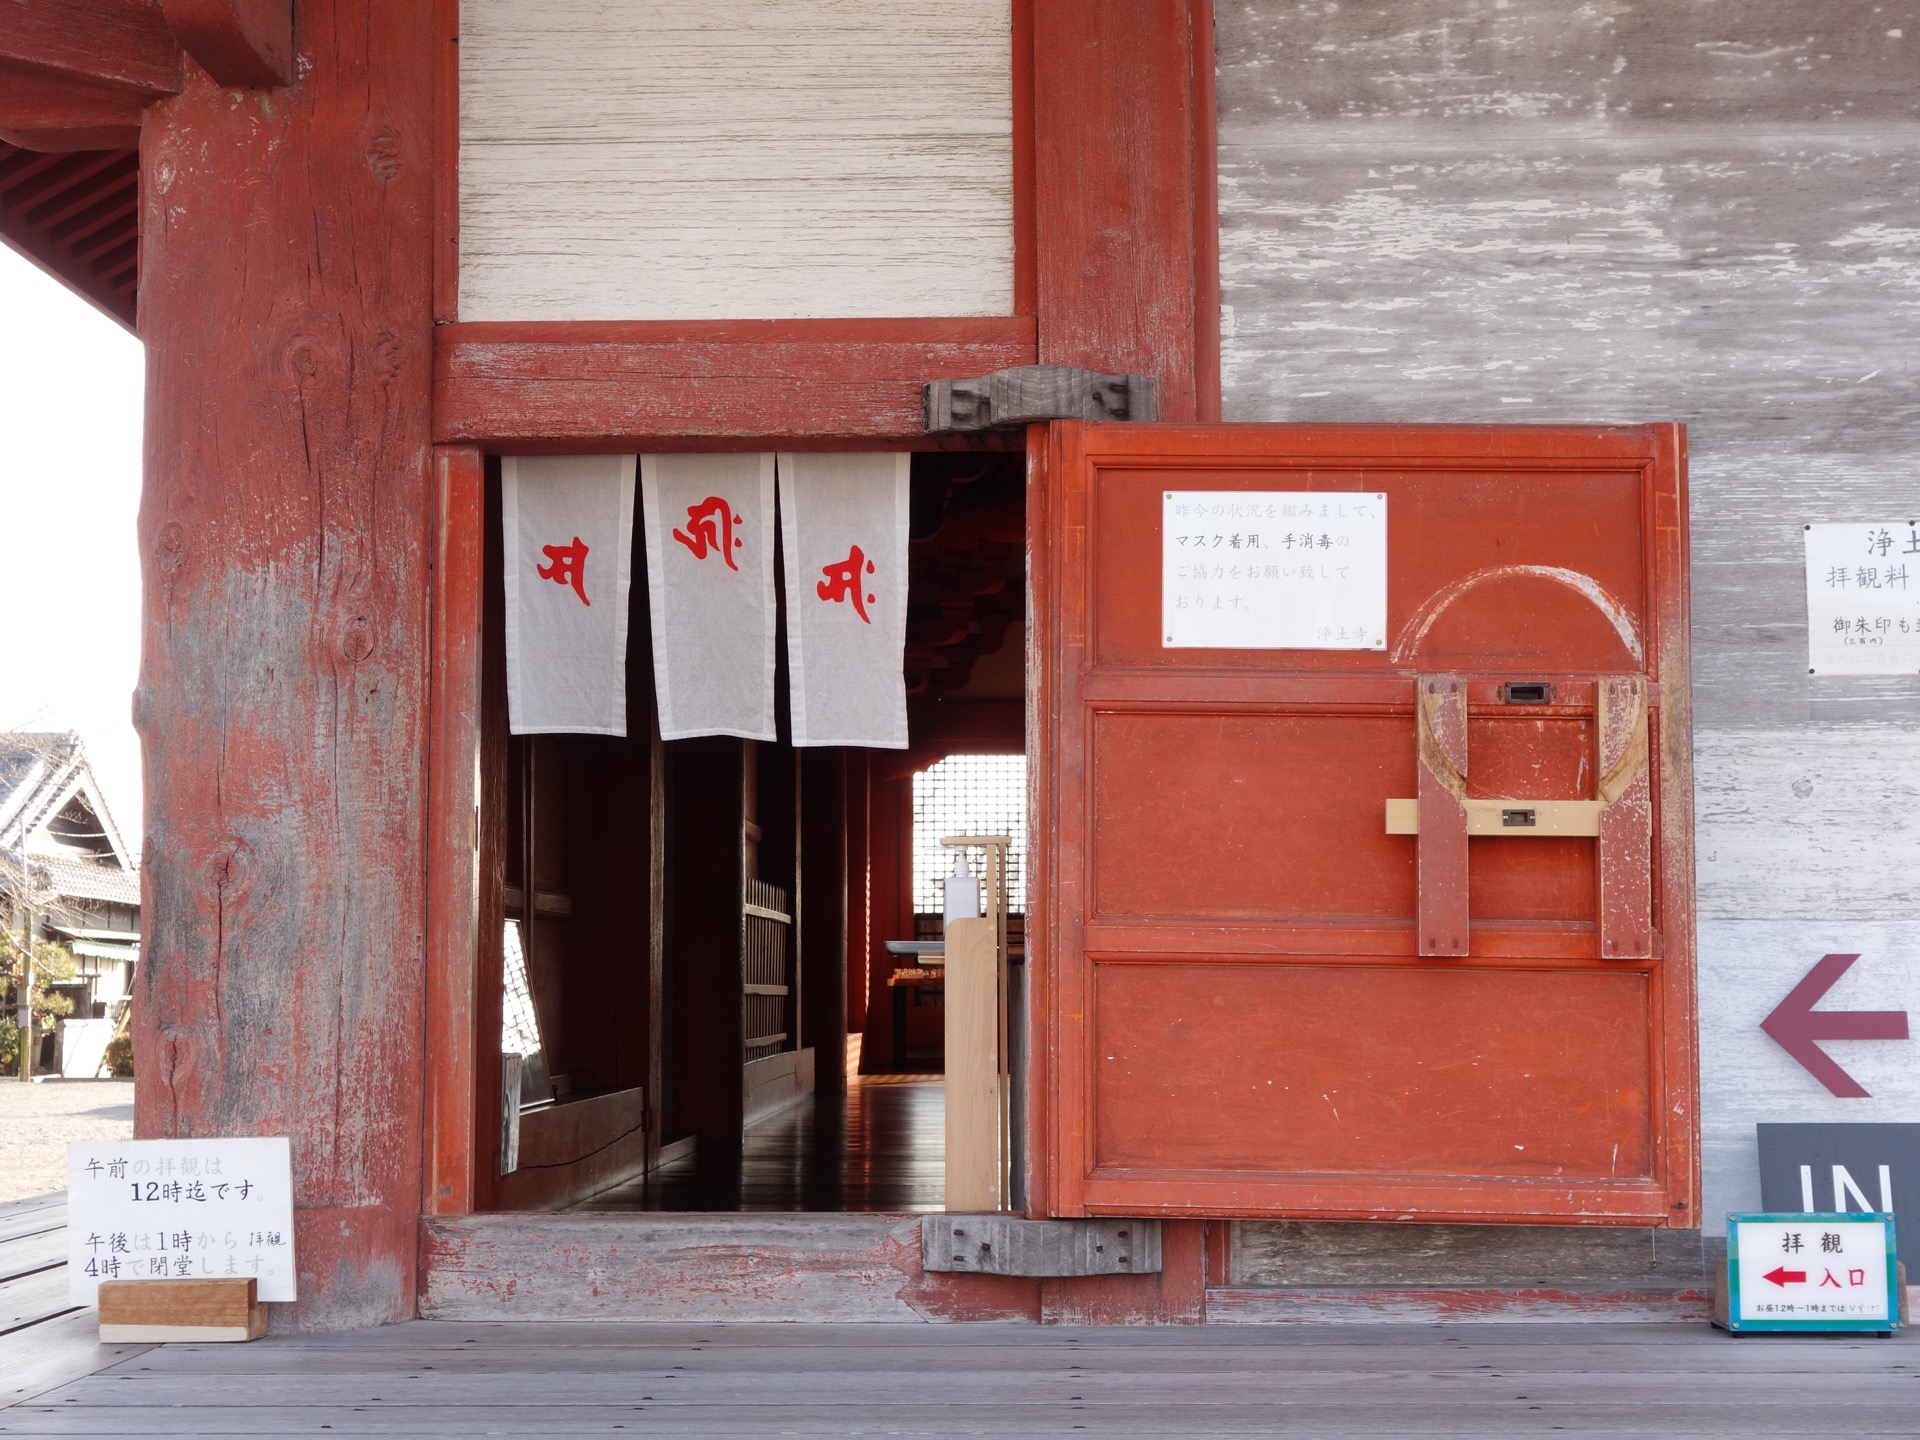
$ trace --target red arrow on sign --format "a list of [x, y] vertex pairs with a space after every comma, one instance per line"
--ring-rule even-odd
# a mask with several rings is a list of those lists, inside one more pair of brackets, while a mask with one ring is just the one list
[[1789, 1271], [1780, 1266], [1761, 1277], [1782, 1287], [1791, 1283], [1805, 1283], [1807, 1276], [1805, 1271]]
[[1821, 1049], [1816, 1042], [1826, 1040], [1903, 1040], [1910, 1037], [1906, 1011], [1819, 1012], [1812, 1009], [1860, 957], [1856, 954], [1829, 954], [1824, 956], [1762, 1022], [1759, 1027], [1836, 1096], [1844, 1098], [1870, 1098], [1870, 1093]]

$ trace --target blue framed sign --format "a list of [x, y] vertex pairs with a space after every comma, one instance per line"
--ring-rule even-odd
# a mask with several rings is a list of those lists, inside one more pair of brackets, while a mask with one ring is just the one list
[[1894, 1331], [1900, 1327], [1901, 1295], [1893, 1215], [1879, 1213], [1728, 1214], [1728, 1329], [1739, 1332]]

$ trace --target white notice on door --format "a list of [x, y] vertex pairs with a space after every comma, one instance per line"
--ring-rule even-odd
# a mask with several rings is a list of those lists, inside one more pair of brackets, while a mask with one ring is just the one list
[[1166, 491], [1163, 500], [1163, 645], [1168, 648], [1385, 649], [1386, 640], [1386, 495], [1359, 492]]
[[1816, 674], [1920, 674], [1920, 527], [1911, 521], [1872, 523], [1809, 524], [1805, 528], [1809, 671]]

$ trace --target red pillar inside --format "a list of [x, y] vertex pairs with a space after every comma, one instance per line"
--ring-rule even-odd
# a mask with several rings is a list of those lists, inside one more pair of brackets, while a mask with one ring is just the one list
[[296, 11], [300, 81], [290, 89], [219, 89], [189, 61], [186, 92], [149, 109], [143, 133], [140, 322], [148, 357], [146, 476], [140, 523], [145, 603], [143, 666], [134, 708], [146, 765], [145, 949], [135, 1010], [139, 1136], [290, 1135], [301, 1301], [274, 1324], [323, 1329], [413, 1316], [422, 1166], [424, 895], [429, 520], [429, 427], [437, 6], [302, 0]]

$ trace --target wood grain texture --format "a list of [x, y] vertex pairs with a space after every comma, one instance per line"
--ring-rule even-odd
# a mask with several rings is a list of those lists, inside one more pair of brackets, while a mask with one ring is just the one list
[[479, 1053], [476, 1007], [480, 945], [480, 850], [483, 578], [485, 494], [484, 459], [471, 447], [437, 447], [431, 640], [430, 784], [427, 796], [429, 948], [426, 1007], [427, 1051], [436, 1061], [427, 1068], [428, 1163], [423, 1179], [423, 1205], [429, 1214], [464, 1214], [473, 1208], [476, 1128], [475, 1075]]
[[1195, 180], [1211, 109], [1206, 84], [1210, 71], [1197, 47], [1205, 38], [1204, 5], [1183, 0], [1112, 0], [1094, 7], [1075, 0], [1032, 0], [1038, 86], [1035, 101], [1036, 267], [1041, 363], [1080, 366], [1102, 372], [1153, 375], [1160, 383], [1160, 418], [1170, 420], [1204, 419], [1202, 398], [1213, 388], [1198, 372], [1215, 319], [1210, 278], [1201, 280], [1201, 258], [1211, 253], [1210, 187]]
[[0, 68], [19, 74], [36, 73], [74, 86], [91, 85], [118, 92], [137, 103], [179, 91], [182, 83], [181, 55], [159, 5], [146, 0], [13, 0], [0, 20]]
[[459, 324], [439, 327], [435, 335], [435, 430], [443, 440], [480, 441], [524, 451], [579, 444], [656, 443], [659, 436], [871, 437], [926, 442], [921, 388], [929, 379], [1033, 362], [1037, 350], [1031, 317], [980, 320], [745, 323]]
[[883, 1215], [756, 1216], [746, 1225], [728, 1216], [582, 1214], [559, 1216], [481, 1216], [432, 1223], [426, 1228], [427, 1288], [422, 1299], [423, 1316], [447, 1319], [503, 1319], [902, 1320], [941, 1315], [953, 1303], [969, 1319], [1033, 1314], [1033, 1282], [994, 1276], [924, 1277], [918, 1218]]
[[148, 113], [143, 144], [142, 319], [149, 352], [145, 482], [139, 527], [145, 602], [143, 664], [134, 709], [144, 748], [147, 809], [143, 894], [146, 937], [134, 1027], [142, 1069], [135, 1128], [140, 1136], [291, 1135], [301, 1302], [275, 1311], [276, 1326], [377, 1324], [413, 1314], [422, 1174], [425, 790], [431, 490], [428, 443], [432, 213], [432, 34], [412, 8], [314, 1], [301, 6], [297, 48], [325, 58], [293, 92], [238, 98], [202, 77]]
[[1909, 82], [1920, 6], [1849, 0], [1817, 8], [1770, 0], [1738, 10], [1622, 3], [1577, 10], [1534, 1], [1424, 0], [1414, 5], [1312, 12], [1272, 2], [1222, 9], [1219, 26], [1225, 414], [1240, 420], [1684, 419], [1690, 428], [1696, 697], [1702, 725], [1717, 729], [1907, 717], [1915, 694], [1911, 678], [1807, 676], [1800, 526], [1911, 509], [1916, 395], [1906, 343], [1920, 317], [1912, 196], [1920, 167], [1920, 100]]
[[1274, 1287], [1299, 1289], [1332, 1286], [1553, 1287], [1597, 1282], [1680, 1283], [1697, 1289], [1709, 1279], [1709, 1262], [1700, 1231], [1444, 1225], [1390, 1226], [1240, 1220], [1232, 1224], [1231, 1284], [1240, 1288]]
[[1912, 940], [1913, 922], [1892, 905], [1885, 916], [1863, 917], [1841, 910], [1816, 918], [1703, 918], [1700, 927], [1702, 1005], [1701, 1034], [1704, 1215], [1717, 1220], [1730, 1210], [1760, 1210], [1755, 1123], [1759, 1121], [1838, 1122], [1910, 1122], [1920, 1110], [1920, 1068], [1914, 1064], [1911, 1042], [1863, 1041], [1822, 1042], [1822, 1048], [1870, 1093], [1867, 1098], [1837, 1098], [1758, 1027], [1760, 1022], [1827, 953], [1857, 953], [1861, 957], [1819, 1004], [1827, 1011], [1888, 1010], [1920, 1011], [1920, 957]]
[[510, 0], [464, 0], [461, 36], [461, 318], [469, 320], [948, 315], [1011, 314], [1014, 297], [1011, 16], [1008, 0], [960, 0], [925, 10], [847, 0], [622, 0], [612, 5], [576, 0], [530, 8]]
[[101, 1344], [98, 1339], [98, 1318], [92, 1310], [75, 1310], [65, 1315], [0, 1336], [0, 1411], [121, 1361], [147, 1353], [150, 1347], [138, 1344]]
[[[1311, 1322], [1341, 1308], [1352, 1323], [1171, 1328], [752, 1324], [487, 1324], [428, 1321], [346, 1336], [314, 1336], [253, 1346], [173, 1346], [119, 1363], [6, 1415], [10, 1429], [39, 1436], [369, 1434], [428, 1437], [650, 1434], [694, 1437], [835, 1436], [878, 1433], [1042, 1437], [1249, 1437], [1299, 1433], [1336, 1440], [1389, 1437], [1658, 1437], [1678, 1434], [1780, 1440], [1816, 1433], [1901, 1435], [1912, 1427], [1910, 1346], [1800, 1337], [1737, 1345], [1704, 1325], [1477, 1324], [1466, 1294], [1417, 1316], [1429, 1324], [1377, 1324], [1381, 1314], [1330, 1294], [1276, 1318]], [[1539, 1322], [1537, 1309], [1516, 1296], [1507, 1318]], [[1647, 1305], [1639, 1318], [1675, 1320], [1675, 1308]]]

